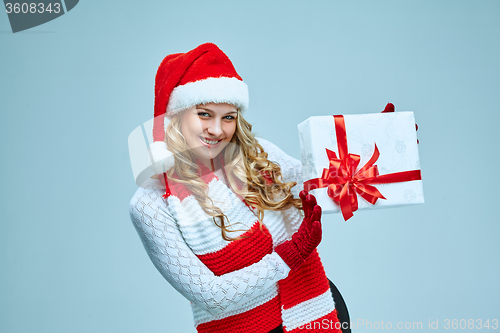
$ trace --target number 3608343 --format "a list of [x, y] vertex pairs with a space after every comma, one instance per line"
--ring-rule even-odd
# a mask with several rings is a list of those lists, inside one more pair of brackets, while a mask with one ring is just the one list
[[15, 13], [16, 14], [21, 13], [26, 14], [45, 13], [45, 12], [58, 14], [61, 10], [61, 3], [50, 3], [46, 5], [43, 3], [5, 3], [7, 14]]

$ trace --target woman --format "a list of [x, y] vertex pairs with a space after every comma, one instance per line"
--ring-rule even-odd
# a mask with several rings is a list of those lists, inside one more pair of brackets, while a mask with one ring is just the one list
[[[157, 179], [150, 179], [135, 194], [131, 201], [130, 212], [132, 220], [153, 263], [168, 282], [190, 301], [197, 332], [341, 332], [330, 287], [316, 249], [321, 239], [321, 209], [311, 194], [299, 190], [302, 185], [300, 161], [290, 157], [270, 142], [254, 136], [242, 115], [248, 107], [248, 89], [225, 54], [214, 44], [206, 43], [186, 53], [169, 55], [162, 62], [157, 72], [155, 86], [155, 120], [153, 130], [154, 143], [150, 147], [153, 160], [164, 160], [164, 156], [173, 153], [175, 164], [162, 167]], [[164, 129], [164, 116], [171, 120]]]

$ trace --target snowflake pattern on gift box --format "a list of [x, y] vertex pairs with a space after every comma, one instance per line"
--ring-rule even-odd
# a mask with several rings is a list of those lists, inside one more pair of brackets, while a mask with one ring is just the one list
[[363, 156], [368, 157], [372, 155], [374, 151], [374, 146], [372, 144], [364, 143], [361, 150]]
[[398, 140], [395, 144], [395, 149], [398, 153], [402, 154], [405, 153], [406, 149], [406, 145], [403, 141]]
[[382, 167], [377, 168], [379, 169], [379, 172], [381, 175], [390, 173], [391, 171], [387, 169], [388, 168], [382, 166]]
[[[301, 151], [301, 161], [304, 168], [304, 169], [307, 173], [306, 177], [312, 175], [314, 171], [314, 162], [312, 153], [302, 148]], [[301, 143], [301, 147], [304, 147], [304, 144], [306, 141], [304, 137], [304, 133], [300, 132], [299, 135], [299, 139]]]
[[384, 113], [384, 117], [386, 117], [387, 118], [389, 123], [393, 122], [398, 115], [398, 114], [390, 112], [388, 113]]
[[313, 174], [314, 168], [314, 164], [313, 157], [312, 153], [308, 152], [302, 152], [301, 157], [303, 166], [304, 166], [307, 172], [307, 176], [309, 176]]
[[335, 131], [333, 127], [329, 127], [328, 129], [328, 133], [330, 137], [330, 141], [332, 142], [336, 142], [337, 141], [336, 136], [336, 135]]
[[417, 196], [415, 192], [411, 189], [408, 189], [404, 191], [403, 197], [407, 202], [411, 202], [415, 201], [415, 200]]

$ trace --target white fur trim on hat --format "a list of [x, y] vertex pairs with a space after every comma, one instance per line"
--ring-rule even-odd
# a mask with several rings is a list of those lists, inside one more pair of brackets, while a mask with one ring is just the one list
[[169, 117], [188, 108], [198, 104], [217, 103], [227, 103], [237, 106], [243, 113], [248, 107], [249, 102], [248, 87], [243, 81], [233, 77], [221, 77], [217, 78], [209, 78], [185, 84], [174, 88], [170, 96], [165, 116]]

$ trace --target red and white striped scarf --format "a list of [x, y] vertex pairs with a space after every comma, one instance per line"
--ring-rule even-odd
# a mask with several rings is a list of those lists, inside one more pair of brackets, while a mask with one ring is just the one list
[[[287, 278], [279, 281], [279, 292], [277, 296], [267, 302], [248, 311], [222, 319], [201, 324], [197, 326], [197, 332], [226, 332], [230, 333], [239, 332], [266, 333], [282, 323], [284, 332], [330, 332], [341, 333], [339, 322], [332, 298], [328, 280], [316, 249], [302, 266], [295, 272], [291, 271]], [[251, 237], [232, 241], [228, 246], [216, 252], [198, 256], [203, 263], [213, 271], [215, 275], [220, 275], [237, 270], [257, 262], [265, 255], [272, 252], [272, 241], [270, 233], [265, 226], [261, 232], [258, 222], [246, 233]]]
[[[278, 294], [271, 299], [238, 314], [198, 324], [196, 328], [199, 333], [233, 333], [237, 332], [266, 333], [282, 324], [284, 332], [330, 332], [341, 333], [340, 325], [326, 274], [317, 251], [315, 250], [296, 272], [291, 271], [286, 278], [278, 281]], [[261, 230], [259, 222], [255, 221], [251, 228], [242, 234], [249, 237], [231, 241], [223, 248], [196, 255], [214, 274], [218, 276], [244, 268], [260, 261], [264, 256], [273, 252], [273, 239], [267, 227], [263, 224]], [[175, 196], [181, 200], [190, 194], [186, 187], [178, 183], [173, 186], [167, 186], [166, 192], [167, 196]], [[200, 178], [208, 184], [216, 177], [212, 172], [201, 163], [199, 163], [202, 170]], [[247, 202], [240, 198], [248, 207]]]

